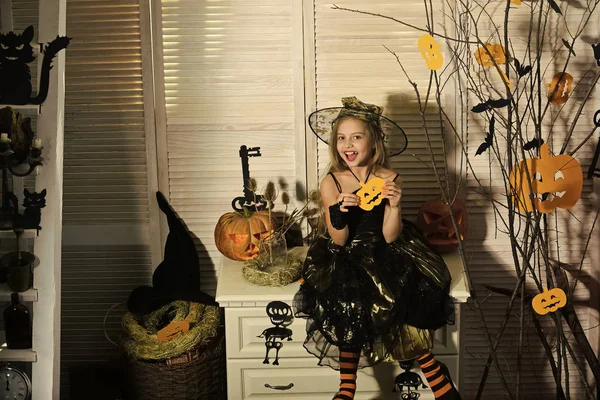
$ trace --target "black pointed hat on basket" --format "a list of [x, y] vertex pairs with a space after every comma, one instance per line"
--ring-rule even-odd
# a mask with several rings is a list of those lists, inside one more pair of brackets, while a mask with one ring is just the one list
[[343, 106], [339, 107], [330, 107], [317, 110], [310, 114], [308, 119], [309, 125], [314, 134], [327, 145], [334, 124], [340, 117], [351, 116], [366, 122], [370, 122], [380, 127], [383, 135], [388, 157], [392, 157], [400, 154], [406, 149], [408, 142], [407, 136], [400, 126], [390, 119], [382, 115], [383, 107], [362, 102], [355, 97], [343, 97], [342, 102]]
[[168, 221], [169, 231], [165, 246], [164, 259], [154, 271], [152, 279], [152, 286], [141, 286], [133, 290], [128, 299], [127, 304], [128, 310], [134, 314], [143, 315], [153, 311], [164, 305], [176, 300], [182, 300], [212, 305], [216, 304], [215, 298], [200, 290], [200, 275], [198, 254], [192, 237], [185, 224], [178, 216], [161, 192], [157, 192], [156, 196], [159, 207], [166, 216]]

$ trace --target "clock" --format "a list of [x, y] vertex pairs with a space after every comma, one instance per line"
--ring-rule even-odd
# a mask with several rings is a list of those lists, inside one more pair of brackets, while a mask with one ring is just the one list
[[31, 396], [31, 389], [32, 385], [30, 380], [26, 373], [19, 369], [6, 364], [0, 368], [0, 400], [30, 400]]

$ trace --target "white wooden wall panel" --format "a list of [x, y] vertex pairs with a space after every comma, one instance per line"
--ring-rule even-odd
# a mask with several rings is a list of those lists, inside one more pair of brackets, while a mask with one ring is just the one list
[[[479, 299], [484, 301], [482, 307], [493, 338], [504, 318], [508, 301], [506, 297], [495, 294], [489, 295], [483, 284], [513, 289], [516, 281], [511, 246], [505, 234], [499, 231], [505, 229], [500, 219], [490, 206], [489, 195], [505, 204], [505, 192], [497, 158], [487, 153], [474, 157], [477, 148], [484, 140], [487, 123], [469, 112], [468, 151], [474, 171], [469, 171], [466, 186], [467, 204], [471, 221], [467, 243], [469, 266]], [[571, 211], [560, 210], [548, 217], [551, 230], [557, 229], [561, 244], [560, 251], [553, 250], [551, 255], [564, 262], [579, 263], [595, 213], [592, 203], [592, 181], [585, 179], [583, 193], [579, 202]], [[597, 69], [590, 44], [578, 39], [574, 47], [577, 57], [572, 59], [567, 70], [574, 78], [574, 82], [583, 81], [558, 115], [561, 106], [551, 105], [544, 120], [543, 137], [547, 142], [550, 121], [554, 120], [552, 151], [558, 154], [573, 117]], [[550, 367], [530, 318], [526, 317], [525, 340], [521, 381], [521, 395], [528, 399], [544, 399], [553, 397], [554, 384]], [[474, 398], [484, 365], [489, 353], [487, 344], [482, 334], [481, 323], [475, 310], [467, 307], [464, 314], [463, 329], [464, 351], [461, 372], [462, 379], [461, 393], [466, 398]], [[546, 83], [550, 82], [554, 74], [561, 71], [567, 52], [559, 38], [567, 36], [563, 24], [556, 22], [556, 13], [549, 11], [550, 19], [543, 56], [542, 105], [546, 103]], [[516, 351], [518, 340], [518, 304], [505, 332], [498, 353], [509, 387], [514, 388], [516, 376]], [[513, 48], [510, 53], [523, 62], [529, 18], [529, 7], [513, 7], [509, 25]], [[587, 332], [589, 326], [590, 274], [592, 270], [590, 251], [583, 265], [583, 274], [571, 300], [576, 303], [579, 320]], [[592, 117], [599, 104], [592, 98], [587, 104], [572, 137], [568, 151], [573, 149], [593, 128]], [[500, 398], [504, 392], [496, 375], [492, 370], [482, 398]], [[593, 139], [575, 155], [586, 174], [597, 142]], [[586, 398], [576, 373], [572, 361], [569, 365], [572, 398]], [[479, 26], [479, 35], [491, 43], [499, 43], [499, 39], [491, 30], [489, 20], [483, 17]], [[567, 12], [570, 29], [575, 29], [583, 10], [570, 7]], [[503, 6], [486, 8], [498, 26], [502, 24], [504, 10]], [[597, 15], [594, 15], [584, 36], [597, 37]], [[556, 331], [547, 316], [540, 319], [545, 331], [551, 333], [551, 345]], [[492, 70], [488, 75], [496, 88], [501, 88], [501, 81]], [[506, 131], [496, 123], [496, 136], [501, 144]], [[538, 293], [530, 278], [526, 288], [533, 293]], [[483, 195], [474, 175], [487, 187]], [[471, 96], [469, 108], [480, 102], [476, 97]], [[507, 163], [506, 154], [500, 154], [502, 162]], [[558, 2], [562, 8], [568, 7], [566, 2]], [[551, 55], [557, 51], [559, 56], [551, 60]], [[533, 138], [533, 129], [529, 129], [529, 139]], [[579, 353], [581, 365], [586, 363]], [[514, 71], [512, 80], [514, 86]]]
[[[440, 193], [433, 172], [427, 165], [431, 160], [424, 133], [415, 93], [394, 56], [383, 47], [385, 46], [398, 54], [411, 79], [416, 82], [421, 92], [426, 91], [430, 71], [425, 65], [417, 46], [418, 39], [423, 33], [389, 20], [342, 10], [333, 10], [331, 1], [315, 0], [314, 5], [314, 44], [315, 60], [313, 82], [306, 82], [315, 86], [315, 97], [306, 101], [313, 108], [309, 111], [325, 107], [340, 106], [342, 97], [355, 96], [365, 102], [384, 106], [384, 115], [398, 123], [404, 130], [408, 138], [408, 148], [403, 154], [391, 159], [391, 167], [400, 173], [404, 183], [402, 204], [404, 216], [413, 220], [422, 204], [428, 200], [439, 197]], [[370, 2], [350, 1], [335, 2], [336, 6], [400, 17], [404, 21], [421, 26], [425, 25], [424, 7], [421, 1], [396, 2], [387, 0], [379, 0]], [[443, 143], [441, 139], [439, 118], [434, 109], [434, 103], [430, 102], [426, 117], [431, 136], [437, 166], [443, 170]], [[312, 169], [312, 179], [315, 183], [322, 178], [329, 161], [327, 145], [318, 140], [317, 149], [317, 169]], [[438, 10], [443, 2], [433, 1], [434, 9]]]
[[[294, 200], [296, 184], [305, 180], [295, 159], [299, 149], [296, 143], [299, 132], [297, 120], [305, 117], [296, 111], [303, 103], [302, 87], [295, 78], [302, 71], [301, 54], [301, 9], [294, 0], [216, 1], [162, 0], [161, 22], [164, 81], [164, 97], [166, 121], [166, 149], [162, 149], [167, 164], [158, 167], [168, 169], [168, 194], [172, 205], [200, 241], [198, 248], [201, 261], [201, 279], [204, 290], [215, 291], [216, 275], [221, 255], [216, 249], [213, 237], [214, 226], [221, 215], [232, 210], [230, 205], [233, 198], [243, 195], [241, 160], [238, 154], [240, 146], [260, 147], [262, 156], [249, 159], [250, 175], [256, 179], [260, 189], [270, 180], [287, 183], [290, 196]], [[282, 211], [283, 207], [278, 200], [274, 211]]]
[[[152, 258], [152, 251], [160, 253], [158, 246], [151, 242], [159, 233], [151, 234], [151, 219], [154, 195], [151, 182], [156, 171], [148, 166], [147, 147], [155, 139], [147, 134], [149, 113], [153, 112], [151, 102], [144, 103], [144, 84], [142, 23], [143, 11], [138, 0], [69, 0], [67, 4], [67, 35], [73, 38], [66, 52], [66, 98], [64, 156], [64, 208], [61, 343], [61, 398], [69, 399], [69, 368], [79, 364], [101, 365], [120, 353], [103, 335], [103, 321], [105, 314], [113, 304], [125, 302], [134, 287], [150, 283], [152, 271], [156, 264]], [[109, 316], [106, 328], [110, 337], [118, 339], [124, 306], [118, 306]]]

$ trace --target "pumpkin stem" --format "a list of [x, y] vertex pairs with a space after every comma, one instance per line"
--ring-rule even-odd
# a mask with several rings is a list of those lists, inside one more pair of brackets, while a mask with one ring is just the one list
[[248, 207], [244, 206], [242, 206], [243, 210], [243, 214], [244, 218], [249, 218], [252, 214]]
[[550, 157], [548, 146], [549, 145], [544, 143], [540, 148], [540, 159], [549, 159]]

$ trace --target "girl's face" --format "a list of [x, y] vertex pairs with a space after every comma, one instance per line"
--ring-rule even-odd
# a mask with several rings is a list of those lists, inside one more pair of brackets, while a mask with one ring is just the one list
[[339, 123], [337, 131], [337, 152], [349, 167], [356, 166], [366, 166], [372, 155], [372, 148], [367, 130], [365, 125], [361, 120], [353, 118], [343, 120]]

